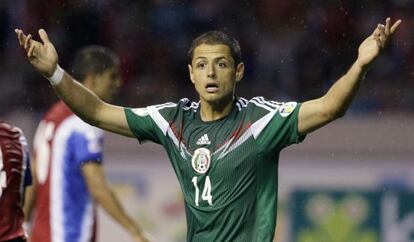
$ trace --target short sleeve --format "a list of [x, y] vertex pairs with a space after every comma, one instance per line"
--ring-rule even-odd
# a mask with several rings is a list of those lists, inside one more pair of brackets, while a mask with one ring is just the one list
[[82, 131], [78, 130], [72, 134], [68, 143], [69, 146], [68, 149], [72, 150], [71, 154], [73, 155], [73, 158], [76, 164], [80, 166], [87, 162], [91, 162], [102, 163], [103, 141], [103, 137], [102, 132], [96, 129], [91, 127], [91, 129], [83, 130]]
[[148, 141], [151, 141], [157, 143], [161, 143], [160, 138], [160, 134], [158, 134], [159, 130], [153, 120], [149, 113], [148, 108], [137, 108], [133, 109], [129, 108], [124, 109], [128, 124], [130, 129], [134, 135], [139, 141], [141, 143]]
[[300, 135], [298, 131], [298, 116], [301, 103], [291, 102], [287, 102], [281, 104], [279, 108], [274, 112], [273, 116], [270, 121], [261, 133], [259, 137], [256, 139], [258, 143], [260, 148], [265, 151], [278, 151], [289, 145], [302, 142], [306, 135]]

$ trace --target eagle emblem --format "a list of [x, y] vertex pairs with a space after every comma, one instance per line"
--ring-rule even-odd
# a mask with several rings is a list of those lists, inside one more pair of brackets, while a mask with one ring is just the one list
[[202, 174], [206, 173], [209, 168], [211, 161], [211, 155], [210, 151], [206, 148], [199, 148], [197, 149], [196, 149], [192, 158], [192, 166], [195, 171], [200, 174]]

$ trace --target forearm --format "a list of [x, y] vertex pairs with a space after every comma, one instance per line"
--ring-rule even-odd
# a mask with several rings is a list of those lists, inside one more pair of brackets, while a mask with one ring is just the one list
[[34, 184], [31, 186], [27, 187], [25, 190], [24, 200], [23, 209], [25, 221], [28, 222], [30, 221], [34, 205], [35, 197], [34, 197], [36, 193]]
[[99, 123], [99, 111], [103, 103], [104, 102], [95, 95], [95, 94], [85, 87], [80, 83], [73, 79], [70, 75], [65, 72], [61, 81], [56, 85], [52, 85], [54, 89], [58, 95], [70, 108], [74, 113], [86, 122], [95, 125]]
[[330, 116], [333, 119], [343, 116], [353, 100], [368, 69], [368, 67], [361, 67], [357, 60], [351, 67], [346, 74], [341, 77], [329, 90], [322, 98], [326, 112], [326, 114]]
[[104, 209], [107, 213], [121, 225], [129, 232], [132, 234], [141, 234], [141, 231], [136, 223], [126, 214], [119, 201], [112, 191], [109, 187], [101, 187], [99, 192], [92, 193], [95, 199]]

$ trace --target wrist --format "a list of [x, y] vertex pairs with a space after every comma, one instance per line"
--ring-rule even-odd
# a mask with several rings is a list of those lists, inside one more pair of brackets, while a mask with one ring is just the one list
[[366, 72], [370, 67], [371, 63], [367, 63], [361, 62], [361, 61], [358, 57], [355, 63], [357, 66], [357, 67], [361, 69], [361, 71]]
[[369, 65], [364, 65], [359, 62], [358, 63], [358, 59], [353, 65], [351, 68], [351, 73], [352, 71], [355, 75], [359, 76], [359, 79], [364, 79], [366, 74], [367, 73], [369, 69]]
[[56, 65], [56, 67], [51, 76], [47, 78], [52, 85], [54, 86], [59, 84], [63, 78], [64, 74], [64, 70], [58, 65]]

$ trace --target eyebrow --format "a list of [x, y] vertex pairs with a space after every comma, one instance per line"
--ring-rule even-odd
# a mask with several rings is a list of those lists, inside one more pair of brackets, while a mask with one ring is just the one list
[[[216, 58], [213, 59], [215, 60], [219, 60], [223, 59], [227, 60], [229, 59], [224, 56], [220, 56]], [[207, 59], [207, 57], [200, 56], [200, 57], [195, 58], [195, 60], [202, 59]]]

